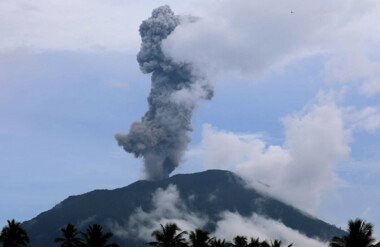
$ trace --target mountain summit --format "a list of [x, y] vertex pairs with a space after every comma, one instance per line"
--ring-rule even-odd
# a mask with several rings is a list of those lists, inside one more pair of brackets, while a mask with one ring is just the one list
[[[223, 212], [233, 212], [245, 217], [249, 217], [254, 214], [280, 222], [286, 226], [299, 232], [308, 237], [326, 241], [330, 240], [334, 235], [343, 235], [344, 231], [319, 219], [314, 218], [291, 206], [251, 188], [247, 188], [241, 178], [232, 172], [219, 170], [210, 170], [192, 174], [180, 174], [158, 181], [138, 181], [122, 188], [111, 190], [97, 190], [76, 196], [70, 196], [53, 208], [22, 224], [29, 234], [32, 246], [57, 246], [52, 241], [60, 235], [60, 228], [70, 223], [75, 225], [82, 231], [90, 224], [102, 224], [106, 230], [112, 231], [115, 235], [113, 240], [123, 246], [136, 246], [147, 242], [140, 236], [143, 232], [136, 229], [139, 220], [144, 227], [148, 227], [152, 218], [161, 216], [170, 219], [173, 210], [164, 209], [158, 212], [156, 208], [166, 203], [169, 208], [179, 207], [182, 211], [173, 217], [182, 217], [184, 211], [188, 212], [193, 220], [197, 216], [205, 221], [203, 228], [211, 232], [215, 231], [218, 222], [222, 217]], [[177, 201], [173, 204], [173, 194], [164, 194], [171, 188], [177, 195]], [[152, 226], [156, 229], [159, 224]]]

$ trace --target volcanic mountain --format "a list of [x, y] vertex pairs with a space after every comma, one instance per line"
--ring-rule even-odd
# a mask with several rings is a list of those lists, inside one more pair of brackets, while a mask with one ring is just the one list
[[[223, 212], [233, 212], [245, 217], [255, 214], [274, 220], [279, 221], [286, 226], [299, 232], [308, 237], [326, 241], [337, 235], [344, 235], [344, 231], [321, 220], [315, 218], [291, 206], [251, 188], [246, 187], [242, 179], [232, 172], [219, 170], [210, 170], [192, 174], [180, 174], [158, 181], [138, 181], [125, 187], [112, 190], [97, 190], [80, 195], [69, 197], [51, 209], [22, 224], [30, 236], [32, 246], [59, 246], [52, 241], [61, 235], [60, 229], [69, 223], [74, 224], [80, 230], [84, 232], [88, 225], [96, 223], [101, 225], [108, 231], [112, 231], [115, 235], [112, 240], [123, 246], [144, 246], [146, 241], [139, 236], [142, 232], [136, 229], [138, 219], [147, 221], [152, 215], [148, 213], [154, 211], [160, 196], [157, 192], [163, 192], [170, 187], [175, 189], [178, 193], [181, 208], [207, 221], [202, 228], [211, 232], [215, 231], [217, 222], [221, 219]], [[166, 213], [166, 218], [171, 211], [166, 210], [155, 214]], [[147, 217], [135, 217], [139, 212]], [[169, 204], [169, 200], [161, 198]], [[195, 229], [182, 229], [186, 231]], [[150, 223], [141, 222], [146, 225]], [[160, 227], [156, 224], [155, 228]]]

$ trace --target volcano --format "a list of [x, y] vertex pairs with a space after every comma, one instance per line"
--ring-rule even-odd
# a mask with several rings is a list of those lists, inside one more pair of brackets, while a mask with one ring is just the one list
[[[218, 222], [221, 218], [223, 212], [234, 212], [244, 217], [248, 217], [254, 214], [280, 222], [286, 226], [310, 238], [327, 241], [336, 235], [344, 235], [344, 231], [334, 226], [307, 214], [298, 209], [251, 188], [247, 187], [242, 179], [232, 172], [220, 170], [210, 170], [202, 172], [189, 174], [180, 174], [158, 181], [138, 181], [125, 187], [112, 190], [95, 190], [81, 195], [71, 196], [61, 202], [51, 209], [22, 224], [29, 234], [32, 246], [59, 246], [52, 241], [61, 235], [60, 228], [65, 226], [69, 223], [74, 224], [80, 230], [84, 232], [88, 225], [96, 223], [101, 225], [108, 231], [113, 231], [114, 235], [112, 240], [122, 246], [144, 246], [147, 241], [134, 234], [120, 234], [114, 231], [115, 224], [128, 233], [132, 217], [138, 212], [152, 212], [156, 206], [152, 198], [157, 195], [157, 191], [163, 191], [170, 186], [175, 186], [182, 204], [187, 210], [195, 215], [205, 216], [208, 220], [202, 228], [211, 232], [215, 231]], [[182, 229], [186, 231], [195, 229]]]

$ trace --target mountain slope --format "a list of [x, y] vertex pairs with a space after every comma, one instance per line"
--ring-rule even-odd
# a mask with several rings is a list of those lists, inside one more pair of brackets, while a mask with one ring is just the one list
[[[113, 190], [97, 190], [77, 196], [71, 196], [48, 211], [42, 213], [33, 219], [22, 224], [31, 236], [31, 246], [57, 246], [52, 242], [60, 233], [59, 229], [68, 223], [76, 224], [80, 230], [84, 230], [89, 224], [98, 223], [107, 228], [110, 221], [116, 222], [121, 225], [125, 225], [129, 218], [139, 207], [146, 212], [153, 210], [152, 195], [159, 188], [165, 189], [171, 184], [176, 185], [181, 199], [190, 211], [204, 214], [208, 216], [209, 222], [206, 226], [207, 230], [211, 231], [215, 230], [215, 223], [221, 218], [220, 213], [226, 211], [236, 212], [243, 216], [249, 216], [254, 213], [276, 220], [280, 221], [290, 228], [297, 230], [309, 237], [328, 240], [335, 235], [341, 235], [345, 232], [316, 218], [308, 216], [297, 209], [260, 193], [255, 190], [246, 188], [242, 180], [236, 175], [228, 171], [214, 170], [209, 170], [204, 172], [189, 174], [181, 174], [159, 181], [138, 181], [128, 186]], [[124, 246], [135, 246], [145, 242], [134, 238], [120, 238], [116, 236], [113, 240]]]

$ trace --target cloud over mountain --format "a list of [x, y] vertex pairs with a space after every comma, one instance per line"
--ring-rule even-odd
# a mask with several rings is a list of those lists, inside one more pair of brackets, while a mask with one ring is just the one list
[[[164, 225], [169, 222], [174, 222], [183, 230], [189, 231], [198, 228], [202, 229], [209, 222], [207, 216], [193, 212], [187, 208], [185, 204], [180, 197], [180, 192], [176, 185], [171, 184], [165, 189], [158, 188], [153, 194], [152, 199], [153, 207], [151, 211], [145, 211], [140, 208], [136, 208], [135, 212], [130, 216], [126, 225], [120, 225], [116, 223], [109, 223], [108, 225], [116, 235], [122, 238], [137, 237], [145, 241], [152, 241], [151, 234], [160, 224]], [[288, 227], [282, 223], [262, 216], [254, 213], [249, 217], [245, 217], [236, 212], [225, 211], [220, 213], [220, 219], [215, 223], [216, 227], [215, 231], [210, 234], [213, 236], [231, 241], [237, 235], [242, 235], [254, 237], [258, 237], [262, 240], [268, 240], [279, 239], [285, 244], [293, 244], [299, 246], [304, 246], [321, 247], [327, 244], [307, 237], [299, 232]]]
[[347, 156], [350, 151], [349, 142], [351, 138], [350, 130], [346, 128], [343, 118], [342, 110], [333, 102], [322, 98], [320, 102], [305, 108], [300, 112], [287, 116], [282, 120], [285, 128], [285, 142], [281, 145], [273, 145], [267, 143], [258, 136], [234, 133], [215, 129], [210, 125], [204, 125], [202, 142], [199, 147], [190, 152], [190, 156], [200, 157], [205, 167], [212, 168], [230, 169], [236, 172], [246, 180], [249, 184], [257, 189], [263, 190], [270, 194], [302, 209], [311, 212], [318, 207], [323, 190], [333, 188], [335, 179], [334, 166], [339, 159]]

